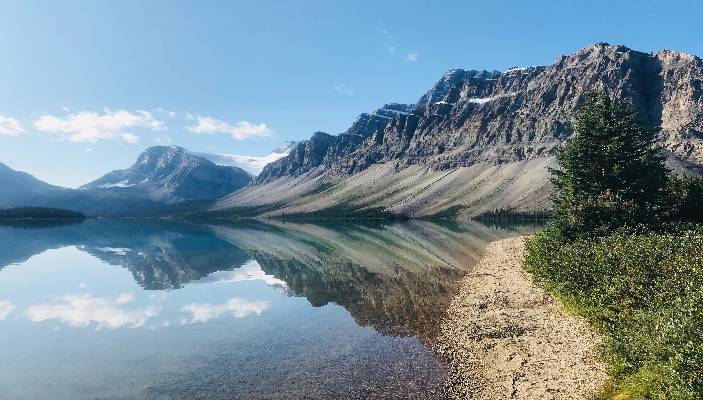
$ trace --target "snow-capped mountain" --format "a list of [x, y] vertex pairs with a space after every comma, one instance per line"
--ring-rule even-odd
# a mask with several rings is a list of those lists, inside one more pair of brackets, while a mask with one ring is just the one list
[[146, 149], [132, 166], [126, 169], [113, 171], [94, 181], [75, 189], [53, 186], [23, 172], [16, 171], [0, 163], [0, 207], [35, 206], [56, 207], [81, 211], [92, 216], [124, 216], [147, 215], [164, 209], [169, 205], [189, 201], [209, 201], [230, 193], [248, 184], [252, 178], [248, 173], [238, 167], [220, 166], [202, 157], [190, 153], [181, 147], [171, 146], [154, 146]]
[[245, 171], [237, 167], [218, 165], [200, 156], [193, 154], [178, 146], [155, 146], [146, 149], [132, 166], [126, 169], [113, 171], [94, 181], [80, 187], [84, 191], [103, 191], [107, 190], [125, 193], [168, 204], [184, 201], [210, 199], [222, 196], [232, 192], [248, 184], [251, 178]]
[[196, 155], [207, 159], [219, 165], [238, 167], [245, 170], [253, 176], [258, 176], [266, 165], [279, 159], [287, 156], [298, 143], [294, 141], [286, 141], [282, 147], [275, 149], [268, 154], [261, 156], [244, 155], [224, 153], [193, 153]]

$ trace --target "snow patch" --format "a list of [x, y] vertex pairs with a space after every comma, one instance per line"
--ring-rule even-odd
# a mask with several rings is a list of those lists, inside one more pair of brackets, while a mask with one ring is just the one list
[[128, 252], [132, 251], [132, 249], [126, 248], [117, 248], [107, 247], [103, 247], [101, 248], [97, 248], [97, 250], [104, 252], [112, 253], [121, 256], [125, 256]]
[[518, 93], [514, 92], [507, 92], [509, 93], [500, 94], [492, 97], [478, 98], [470, 98], [467, 100], [471, 103], [482, 104], [484, 104], [490, 101], [498, 99], [504, 97], [509, 97], [514, 96]]
[[135, 186], [134, 184], [129, 184], [127, 179], [124, 180], [116, 183], [109, 183], [97, 186], [99, 187], [97, 188], [107, 188], [118, 187], [123, 188]]

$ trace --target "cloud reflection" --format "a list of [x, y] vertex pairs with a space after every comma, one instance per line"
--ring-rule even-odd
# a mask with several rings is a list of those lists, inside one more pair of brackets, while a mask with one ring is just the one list
[[95, 323], [96, 329], [114, 329], [124, 327], [136, 328], [144, 326], [148, 320], [157, 315], [161, 311], [158, 307], [130, 308], [124, 307], [135, 300], [131, 293], [124, 293], [114, 298], [106, 297], [95, 297], [90, 294], [78, 295], [64, 295], [57, 302], [34, 305], [27, 308], [27, 315], [32, 321], [37, 322], [52, 320], [58, 320], [74, 327], [85, 327]]
[[2, 300], [0, 300], [0, 320], [4, 320], [10, 313], [15, 307], [10, 301]]
[[203, 323], [219, 317], [224, 314], [229, 314], [236, 318], [242, 318], [252, 314], [261, 315], [263, 311], [269, 308], [271, 304], [269, 301], [256, 301], [252, 302], [237, 298], [233, 298], [222, 304], [194, 303], [184, 306], [180, 311], [191, 314], [191, 318], [182, 320], [183, 323]]
[[241, 267], [231, 271], [220, 271], [210, 274], [207, 278], [202, 281], [207, 282], [214, 282], [223, 283], [249, 281], [262, 281], [268, 285], [280, 287], [287, 287], [286, 282], [264, 272], [258, 262], [254, 260], [250, 260], [243, 265]]

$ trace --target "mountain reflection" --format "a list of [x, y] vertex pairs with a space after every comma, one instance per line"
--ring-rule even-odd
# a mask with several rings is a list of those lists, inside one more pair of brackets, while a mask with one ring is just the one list
[[47, 250], [69, 246], [74, 246], [110, 264], [127, 268], [141, 287], [148, 290], [176, 289], [191, 281], [200, 279], [214, 272], [230, 270], [240, 267], [250, 259], [245, 251], [215, 236], [207, 226], [156, 220], [126, 220], [106, 219], [87, 221], [79, 225], [45, 227], [33, 229], [26, 227], [0, 227], [0, 247], [7, 250], [0, 252], [0, 267], [25, 261], [32, 256]]
[[[148, 290], [178, 289], [191, 282], [207, 283], [260, 280], [293, 296], [303, 296], [315, 307], [333, 303], [344, 306], [359, 325], [369, 326], [386, 335], [415, 336], [425, 340], [433, 336], [433, 328], [451, 300], [467, 268], [477, 262], [485, 245], [490, 241], [515, 234], [511, 229], [490, 228], [476, 223], [443, 225], [428, 222], [414, 221], [384, 225], [357, 225], [347, 224], [325, 225], [251, 221], [227, 225], [204, 225], [145, 219], [141, 220], [90, 220], [80, 225], [20, 228], [16, 227], [0, 227], [0, 248], [7, 249], [0, 253], [0, 267], [23, 262], [32, 256], [50, 249], [73, 246], [94, 256], [107, 263], [127, 268], [141, 287]], [[268, 305], [264, 303], [247, 303], [234, 298], [230, 303], [190, 307], [191, 321], [203, 322], [222, 314], [260, 314]], [[51, 318], [55, 310], [47, 306], [33, 310], [36, 318]], [[112, 304], [118, 300], [67, 298], [65, 304], [99, 301]], [[135, 326], [140, 325], [143, 315], [130, 315]], [[109, 327], [110, 320], [101, 321]], [[77, 326], [85, 322], [76, 320]]]

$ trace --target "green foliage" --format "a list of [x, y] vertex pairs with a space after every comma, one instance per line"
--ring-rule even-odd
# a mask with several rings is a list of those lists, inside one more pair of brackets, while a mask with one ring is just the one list
[[621, 231], [606, 237], [570, 240], [552, 225], [526, 242], [526, 268], [533, 273], [536, 280], [593, 322], [605, 336], [605, 352], [615, 378], [613, 391], [634, 399], [703, 399], [703, 252], [703, 231], [692, 231], [676, 234], [660, 234], [634, 235]]
[[551, 212], [545, 211], [519, 211], [508, 209], [497, 209], [491, 211], [485, 212], [473, 218], [475, 220], [482, 222], [501, 221], [505, 220], [524, 221], [545, 221], [549, 219], [551, 215]]
[[691, 175], [684, 175], [680, 176], [672, 174], [667, 184], [667, 191], [670, 200], [669, 219], [675, 221], [684, 221], [698, 223], [703, 223], [703, 180], [699, 177]]
[[665, 201], [667, 177], [668, 172], [664, 165], [664, 159], [655, 143], [656, 131], [642, 127], [638, 124], [635, 116], [625, 104], [609, 98], [606, 94], [594, 92], [587, 95], [584, 104], [574, 116], [574, 133], [558, 156], [560, 169], [552, 171], [557, 194], [554, 200], [555, 204], [553, 222], [568, 237], [593, 234], [604, 235], [626, 225], [656, 225]]
[[0, 209], [0, 219], [84, 219], [87, 217], [81, 212], [57, 208], [37, 207], [15, 207], [17, 208]]
[[694, 224], [703, 222], [703, 181], [699, 177], [671, 175], [664, 166], [663, 158], [655, 143], [655, 132], [637, 125], [634, 115], [623, 104], [599, 93], [592, 93], [575, 116], [575, 133], [558, 157], [560, 168], [553, 171], [553, 181], [557, 190], [554, 215], [547, 228], [527, 241], [525, 264], [537, 281], [595, 324], [605, 337], [605, 353], [615, 379], [603, 396], [636, 399], [703, 399], [703, 251], [703, 228]]

